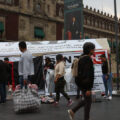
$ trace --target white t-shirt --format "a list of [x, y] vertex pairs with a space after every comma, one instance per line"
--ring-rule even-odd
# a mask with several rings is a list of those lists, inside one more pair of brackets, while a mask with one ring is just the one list
[[61, 77], [63, 77], [65, 73], [65, 63], [62, 61], [56, 65], [55, 68], [55, 78], [57, 74], [61, 75]]
[[21, 56], [18, 67], [19, 75], [23, 75], [23, 78], [26, 79], [28, 78], [28, 75], [34, 75], [34, 67], [32, 55], [29, 51], [25, 51]]

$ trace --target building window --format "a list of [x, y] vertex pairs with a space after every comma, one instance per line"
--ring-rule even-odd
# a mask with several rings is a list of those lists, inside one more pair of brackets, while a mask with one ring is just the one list
[[90, 18], [90, 26], [92, 26], [92, 18]]
[[101, 26], [99, 27], [103, 28], [102, 21], [101, 22]]
[[93, 20], [93, 25], [95, 28], [95, 20]]
[[4, 27], [4, 23], [2, 22], [0, 22], [0, 39], [4, 38], [3, 37]]
[[2, 22], [0, 22], [0, 33], [2, 34], [4, 31], [4, 23]]
[[110, 29], [112, 32], [112, 25], [110, 25]]
[[45, 37], [45, 33], [44, 33], [43, 29], [44, 28], [36, 27], [34, 29], [34, 36], [35, 38], [39, 38], [43, 39]]
[[98, 27], [97, 20], [95, 22], [95, 27]]
[[13, 0], [6, 0], [6, 4], [10, 4], [10, 6], [13, 2]]
[[49, 14], [50, 12], [50, 5], [47, 5], [47, 8]]
[[27, 8], [30, 8], [30, 0], [27, 0]]
[[99, 21], [97, 21], [97, 26], [99, 29]]
[[86, 22], [85, 23], [87, 26], [87, 16], [85, 19]]
[[106, 31], [107, 26], [106, 28], [106, 23], [104, 23], [104, 28]]
[[14, 4], [15, 6], [19, 6], [19, 0], [14, 0]]
[[0, 0], [0, 3], [4, 3], [6, 1], [4, 0]]
[[116, 26], [112, 25], [112, 32], [115, 32], [115, 27]]
[[109, 22], [107, 25], [107, 30], [109, 30]]

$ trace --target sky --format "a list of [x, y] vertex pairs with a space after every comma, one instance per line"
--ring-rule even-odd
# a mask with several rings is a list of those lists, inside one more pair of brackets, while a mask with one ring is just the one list
[[[83, 2], [86, 7], [87, 4], [89, 8], [92, 7], [97, 9], [98, 11], [98, 8], [101, 12], [103, 10], [105, 12], [111, 14], [109, 15], [114, 15], [114, 0], [83, 0]], [[119, 14], [117, 14], [120, 19], [120, 0], [116, 0], [117, 4], [117, 13]]]

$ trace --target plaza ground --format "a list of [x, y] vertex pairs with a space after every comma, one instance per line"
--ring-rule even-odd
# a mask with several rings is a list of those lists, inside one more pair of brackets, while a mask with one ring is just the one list
[[[67, 111], [70, 108], [66, 107], [67, 101], [62, 97], [60, 101], [60, 102], [59, 106], [55, 107], [56, 106], [46, 104], [42, 104], [41, 107], [40, 111], [36, 113], [19, 114], [15, 114], [13, 108], [13, 102], [8, 100], [6, 104], [0, 104], [0, 120], [69, 120], [69, 119]], [[120, 97], [113, 97], [113, 100], [111, 101], [107, 101], [95, 103], [92, 104], [91, 115], [91, 119], [89, 120], [120, 120]], [[82, 109], [78, 111], [75, 115], [75, 119], [73, 120], [83, 120], [83, 113], [84, 109], [82, 107]], [[76, 102], [75, 97], [72, 97], [72, 98], [75, 102], [74, 106], [75, 105], [77, 101]]]

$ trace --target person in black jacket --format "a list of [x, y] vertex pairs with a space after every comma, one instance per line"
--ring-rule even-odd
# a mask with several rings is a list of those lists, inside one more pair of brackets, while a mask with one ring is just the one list
[[[11, 75], [12, 71], [12, 64], [10, 64], [9, 60], [10, 59], [6, 57], [5, 59], [4, 57], [4, 63], [8, 64], [7, 65], [7, 72], [6, 77], [7, 75], [7, 81], [9, 84], [10, 85], [12, 85], [12, 73]], [[10, 86], [10, 87], [11, 87], [12, 86]]]
[[[3, 62], [4, 61], [0, 60], [0, 97], [1, 95], [0, 103], [5, 103], [6, 101], [6, 84], [8, 81], [8, 74], [7, 76], [9, 69], [10, 71], [10, 68], [8, 64]], [[11, 85], [11, 80], [10, 83]]]
[[89, 120], [90, 118], [90, 112], [92, 100], [91, 95], [91, 91], [93, 87], [94, 81], [94, 68], [93, 63], [91, 57], [94, 54], [95, 46], [93, 43], [89, 42], [88, 42], [84, 44], [83, 48], [83, 52], [82, 56], [79, 56], [83, 58], [79, 58], [82, 60], [79, 60], [78, 65], [78, 74], [79, 84], [80, 82], [79, 87], [82, 92], [84, 99], [80, 100], [80, 101], [76, 106], [69, 110], [68, 111], [69, 116], [71, 120], [73, 120], [74, 116], [74, 115], [80, 108], [84, 106], [84, 120]]

